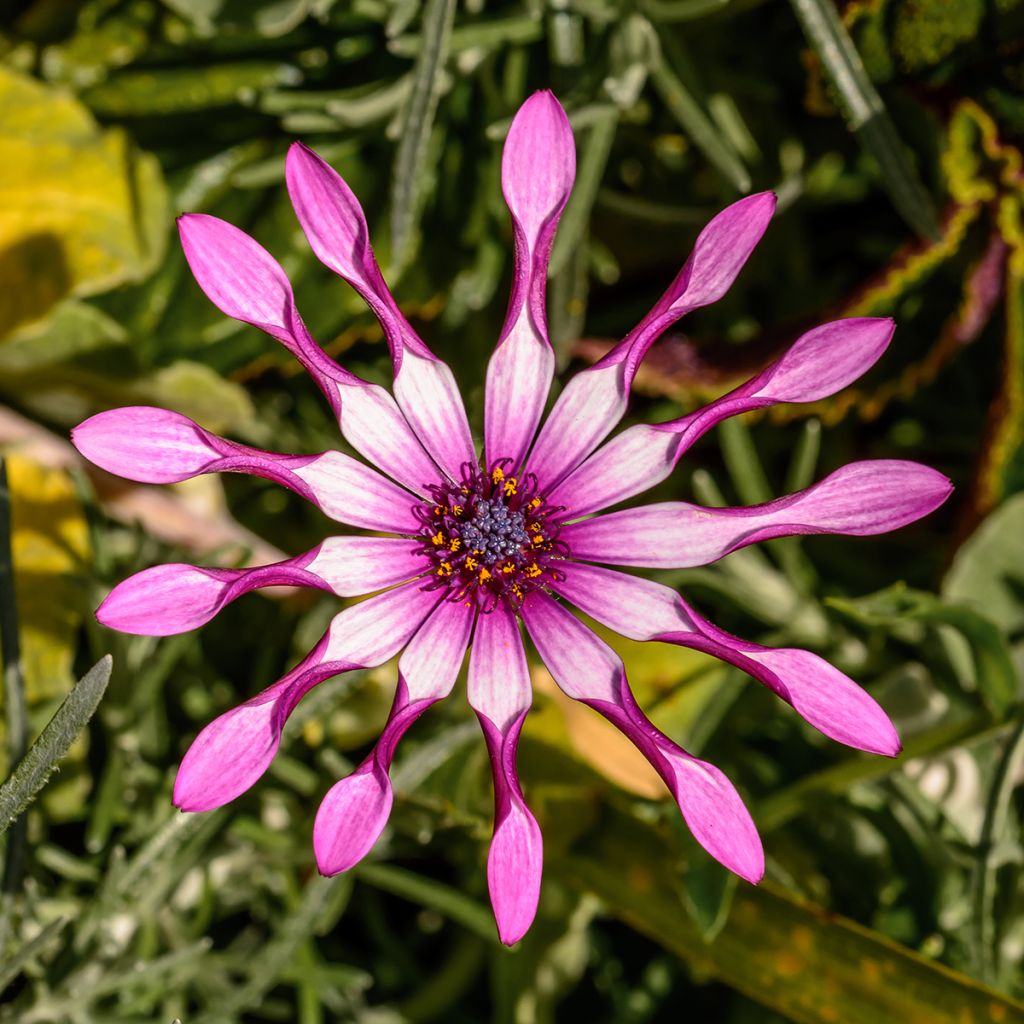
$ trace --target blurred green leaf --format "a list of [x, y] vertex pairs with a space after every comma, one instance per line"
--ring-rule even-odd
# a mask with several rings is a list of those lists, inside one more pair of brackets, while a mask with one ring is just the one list
[[885, 186], [897, 210], [919, 235], [937, 241], [941, 234], [934, 205], [908, 155], [906, 148], [877, 91], [867, 76], [860, 57], [831, 0], [790, 0], [808, 39], [834, 85], [848, 123], [860, 135], [865, 147], [878, 161]]
[[619, 814], [596, 835], [550, 869], [572, 886], [596, 893], [610, 912], [690, 962], [694, 968], [728, 983], [759, 1003], [800, 1024], [889, 1021], [905, 1024], [983, 1024], [1024, 1019], [1024, 1005], [920, 956], [881, 935], [766, 882], [757, 887], [744, 886], [737, 891], [729, 919], [714, 941], [707, 943], [676, 897], [667, 850], [650, 829]]

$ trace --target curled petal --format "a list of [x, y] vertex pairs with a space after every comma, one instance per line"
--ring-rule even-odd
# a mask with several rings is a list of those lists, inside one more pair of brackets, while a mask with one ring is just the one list
[[[379, 319], [389, 345], [395, 372], [395, 396], [403, 413], [428, 452], [449, 475], [458, 479], [463, 462], [475, 462], [475, 450], [461, 397], [448, 367], [435, 358], [402, 315], [383, 278], [372, 249], [364, 213], [354, 194], [338, 173], [312, 151], [297, 142], [289, 151], [286, 164], [287, 185], [298, 219], [317, 257], [355, 289]], [[414, 480], [394, 474], [401, 482], [417, 486], [436, 480], [436, 474]], [[386, 463], [374, 459], [383, 469], [392, 472]], [[355, 440], [350, 439], [357, 450], [363, 451]]]
[[458, 673], [469, 639], [475, 613], [461, 604], [442, 602], [429, 616], [407, 647], [399, 662], [399, 684], [387, 725], [373, 751], [353, 773], [333, 786], [319, 808], [314, 828], [314, 846], [319, 870], [326, 876], [350, 869], [369, 852], [386, 824], [394, 800], [388, 773], [397, 744], [407, 729], [428, 707], [448, 694]]
[[185, 416], [163, 409], [139, 406], [115, 409], [92, 416], [71, 430], [72, 442], [84, 457], [104, 470], [131, 480], [150, 483], [169, 483], [182, 481], [209, 470], [210, 466], [224, 457], [224, 448], [218, 444], [219, 439], [200, 428]]
[[423, 591], [415, 581], [368, 599], [338, 614], [316, 648], [291, 672], [256, 697], [218, 717], [201, 732], [183, 759], [175, 782], [174, 803], [183, 810], [199, 811], [221, 806], [247, 790], [264, 772], [276, 753], [287, 717], [306, 693], [327, 678], [347, 671], [381, 665], [403, 648], [438, 601], [438, 594]]
[[865, 373], [885, 351], [895, 330], [891, 319], [852, 318], [824, 324], [802, 335], [784, 355], [751, 380], [701, 410], [668, 423], [631, 426], [601, 448], [562, 481], [549, 495], [551, 503], [564, 506], [575, 516], [595, 512], [647, 490], [668, 477], [683, 454], [710, 429], [730, 416], [781, 402], [812, 402], [833, 395]]
[[512, 945], [526, 933], [536, 913], [542, 873], [542, 838], [538, 826], [523, 797], [516, 768], [516, 753], [520, 732], [531, 701], [531, 687], [524, 650], [515, 615], [502, 603], [491, 612], [478, 618], [469, 665], [468, 698], [479, 718], [491, 760], [495, 794], [494, 830], [488, 858], [488, 886], [500, 938], [505, 945]]
[[101, 468], [131, 480], [148, 483], [173, 483], [209, 472], [241, 472], [268, 478], [302, 495], [337, 521], [362, 528], [416, 534], [422, 526], [412, 511], [418, 499], [368, 467], [338, 452], [302, 456], [282, 455], [256, 449], [217, 437], [178, 413], [151, 407], [127, 407], [103, 412], [88, 419], [72, 430], [72, 441], [83, 456]]
[[762, 505], [739, 508], [707, 508], [680, 502], [660, 503], [608, 514], [565, 526], [561, 534], [576, 558], [617, 564], [672, 568], [696, 566], [710, 563], [739, 548], [763, 540], [796, 534], [838, 534], [864, 536], [890, 532], [927, 515], [945, 501], [953, 489], [948, 479], [936, 471], [916, 463], [897, 460], [879, 460], [848, 464], [810, 488]]
[[523, 605], [524, 622], [544, 662], [562, 691], [598, 711], [631, 739], [665, 781], [694, 837], [714, 858], [741, 877], [756, 884], [764, 874], [763, 848], [751, 817], [733, 785], [717, 768], [692, 756], [655, 728], [637, 705], [630, 690], [621, 661], [607, 645], [563, 607], [540, 591], [529, 595]]
[[653, 342], [673, 323], [689, 312], [718, 300], [728, 291], [762, 237], [775, 210], [776, 196], [771, 191], [745, 197], [720, 212], [702, 230], [684, 267], [644, 320], [614, 349], [598, 365], [625, 361], [627, 390], [631, 384], [641, 361]]
[[535, 93], [523, 104], [512, 123], [503, 151], [502, 186], [512, 218], [515, 241], [515, 269], [509, 307], [501, 337], [488, 367], [485, 421], [487, 463], [508, 457], [517, 468], [531, 443], [544, 406], [555, 366], [547, 332], [545, 298], [548, 261], [557, 225], [570, 193], [575, 173], [575, 151], [571, 129], [562, 107], [549, 91]]
[[338, 366], [313, 340], [297, 312], [290, 282], [277, 261], [251, 237], [231, 224], [209, 215], [187, 214], [178, 218], [178, 227], [184, 253], [197, 282], [212, 302], [227, 315], [261, 329], [283, 344], [299, 361], [324, 392], [334, 411], [338, 411], [337, 382], [359, 383], [359, 379]]
[[254, 698], [221, 715], [202, 730], [190, 747], [180, 765], [174, 785], [173, 802], [180, 810], [197, 812], [210, 810], [225, 805], [246, 791], [263, 775], [276, 753], [287, 716], [305, 693], [323, 679], [358, 666], [332, 664], [324, 658], [327, 642], [326, 635], [311, 653], [286, 676]]
[[703, 618], [673, 590], [655, 582], [596, 566], [564, 563], [564, 579], [553, 585], [558, 594], [604, 625], [631, 639], [664, 642], [699, 650], [742, 669], [792, 706], [804, 719], [828, 737], [854, 748], [893, 757], [902, 749], [897, 732], [883, 709], [854, 681], [814, 653], [794, 648], [772, 649], [753, 644], [726, 633]]
[[327, 588], [326, 584], [314, 574], [303, 570], [301, 561], [309, 555], [276, 564], [249, 569], [204, 568], [180, 563], [161, 565], [137, 573], [116, 586], [97, 609], [96, 618], [105, 626], [130, 634], [152, 636], [168, 636], [189, 631], [207, 623], [226, 605], [243, 594], [258, 588], [281, 585]]
[[529, 457], [529, 470], [537, 475], [541, 488], [552, 487], [584, 461], [622, 417], [638, 366], [651, 345], [669, 326], [690, 311], [717, 300], [729, 288], [763, 234], [774, 211], [776, 197], [771, 193], [762, 193], [742, 199], [717, 215], [702, 231], [684, 268], [645, 319], [596, 365], [577, 374], [559, 397]]

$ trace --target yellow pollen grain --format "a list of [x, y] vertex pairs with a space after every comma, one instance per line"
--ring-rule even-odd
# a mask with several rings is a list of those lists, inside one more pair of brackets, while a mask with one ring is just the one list
[[433, 545], [438, 546], [442, 545], [444, 542], [444, 534], [440, 531], [431, 537], [431, 541]]
[[533, 532], [540, 532], [541, 528], [540, 523], [531, 523], [529, 529]]
[[510, 574], [514, 572], [515, 566], [511, 563], [506, 563], [502, 569], [503, 573]]
[[525, 571], [527, 576], [533, 578], [540, 576], [542, 571], [536, 563], [532, 563]]
[[465, 568], [471, 571], [477, 567], [478, 563], [474, 558], [470, 557], [465, 560]]
[[503, 471], [500, 467], [495, 467], [492, 471], [491, 476], [493, 483], [497, 484], [504, 479], [505, 475]]
[[461, 516], [465, 508], [461, 505], [457, 504], [453, 506], [452, 511], [455, 516]]
[[528, 504], [528, 508], [532, 510], [539, 508], [543, 501], [538, 497], [536, 497]]
[[513, 496], [517, 494], [517, 480], [513, 477], [508, 479], [504, 485], [504, 493], [508, 496]]
[[453, 538], [450, 542], [449, 546], [449, 550], [453, 552], [458, 551], [461, 545], [461, 540], [458, 538]]
[[452, 565], [448, 562], [443, 562], [437, 571], [438, 575], [443, 577], [452, 575]]
[[435, 506], [433, 511], [435, 516], [441, 516], [444, 510], [441, 505]]
[[539, 534], [535, 534], [532, 539], [533, 546], [538, 546], [544, 543], [544, 538]]
[[512, 587], [513, 594], [518, 598], [522, 600], [523, 594], [521, 587], [517, 584]]
[[484, 582], [491, 578], [491, 574], [486, 567], [480, 568], [479, 577], [479, 582]]

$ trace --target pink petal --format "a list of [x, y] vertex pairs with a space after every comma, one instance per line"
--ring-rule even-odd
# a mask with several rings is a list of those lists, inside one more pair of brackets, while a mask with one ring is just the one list
[[688, 754], [654, 727], [638, 707], [629, 688], [622, 662], [611, 648], [556, 601], [539, 591], [528, 595], [522, 610], [527, 629], [548, 669], [564, 693], [596, 709], [624, 733], [648, 759], [667, 784], [695, 838], [714, 858], [751, 883], [759, 882], [764, 872], [763, 850], [754, 823], [734, 787], [718, 769]]
[[422, 574], [432, 566], [422, 555], [422, 540], [370, 537], [331, 537], [322, 542], [303, 567], [306, 573], [318, 578], [337, 595], [344, 597], [361, 596], [405, 581]]
[[170, 411], [151, 407], [125, 407], [97, 414], [75, 427], [71, 432], [72, 442], [84, 457], [101, 468], [125, 478], [148, 483], [169, 483], [182, 481], [204, 472], [223, 457], [223, 452], [217, 444], [217, 440], [186, 417]]
[[283, 727], [288, 715], [304, 694], [323, 679], [358, 666], [330, 663], [324, 657], [327, 639], [326, 635], [311, 653], [287, 675], [253, 699], [224, 713], [204, 728], [193, 742], [182, 761], [175, 780], [173, 802], [180, 810], [196, 812], [209, 810], [225, 805], [250, 788], [264, 773], [277, 752]]
[[936, 471], [916, 463], [894, 460], [876, 460], [849, 464], [810, 488], [763, 505], [740, 508], [707, 508], [680, 502], [666, 502], [612, 513], [564, 526], [559, 538], [569, 545], [574, 558], [627, 565], [674, 568], [704, 565], [748, 544], [785, 535], [822, 533], [861, 536], [890, 532], [929, 514], [947, 499], [953, 488], [948, 479]]
[[419, 499], [369, 467], [335, 450], [310, 458], [292, 469], [294, 476], [308, 489], [313, 499], [326, 515], [343, 524], [378, 531], [413, 534], [422, 530], [422, 524], [413, 513], [413, 508], [420, 504]]
[[416, 435], [440, 467], [454, 480], [460, 480], [465, 464], [477, 465], [477, 455], [459, 388], [449, 366], [432, 356], [427, 357], [408, 349], [396, 374], [393, 390], [398, 403]]
[[718, 300], [728, 291], [762, 237], [775, 210], [776, 200], [774, 193], [766, 192], [745, 197], [720, 212], [702, 230], [685, 265], [664, 294], [637, 328], [597, 365], [626, 361], [626, 388], [631, 385], [640, 363], [650, 346], [665, 329], [687, 313]]
[[374, 750], [353, 774], [333, 785], [319, 808], [314, 827], [314, 849], [320, 871], [328, 876], [349, 869], [361, 860], [373, 847], [389, 817], [393, 795], [388, 773], [397, 744], [407, 729], [428, 707], [448, 694], [455, 681], [467, 647], [475, 613], [461, 604], [442, 602], [430, 615], [410, 642], [399, 662], [399, 683], [389, 720]]
[[[475, 462], [475, 451], [462, 400], [448, 367], [435, 358], [404, 318], [385, 283], [371, 247], [367, 224], [360, 204], [343, 179], [326, 162], [300, 143], [290, 148], [286, 164], [287, 185], [298, 218], [314, 252], [322, 262], [348, 282], [369, 305], [380, 322], [391, 350], [395, 374], [395, 395], [403, 413], [428, 452], [450, 476], [458, 480], [463, 462]], [[436, 480], [434, 476], [412, 480], [392, 473], [403, 483], [415, 486]], [[388, 465], [373, 458], [380, 467], [391, 473]]]
[[664, 424], [635, 426], [628, 428], [595, 453], [556, 486], [547, 497], [552, 504], [566, 506], [574, 516], [599, 511], [651, 488], [668, 477], [681, 457], [708, 430], [730, 416], [780, 402], [812, 402], [830, 396], [853, 382], [874, 364], [890, 343], [894, 328], [891, 319], [853, 318], [823, 325], [803, 334], [783, 356], [748, 382], [699, 411]]
[[329, 677], [358, 668], [368, 668], [383, 664], [402, 649], [440, 598], [437, 592], [425, 592], [416, 581], [367, 599], [339, 614], [314, 650], [287, 675], [253, 699], [221, 715], [201, 732], [181, 763], [175, 784], [174, 803], [183, 810], [200, 811], [220, 806], [244, 792], [263, 774], [276, 752], [287, 717], [308, 691]]
[[208, 622], [227, 604], [253, 589], [278, 585], [326, 588], [322, 581], [302, 568], [302, 562], [308, 555], [280, 563], [249, 569], [227, 569], [205, 568], [179, 563], [160, 565], [136, 574], [116, 586], [97, 609], [96, 617], [104, 626], [134, 635], [166, 636], [187, 632]]
[[617, 632], [632, 639], [665, 642], [700, 650], [743, 669], [793, 706], [802, 717], [826, 736], [855, 748], [894, 757], [900, 750], [899, 738], [889, 718], [876, 702], [855, 682], [815, 654], [797, 649], [771, 649], [743, 641], [712, 625], [685, 602], [674, 590], [651, 581], [595, 566], [565, 562], [563, 566], [565, 579], [553, 585], [556, 592], [588, 615]]
[[763, 234], [775, 208], [773, 193], [763, 193], [742, 199], [717, 215], [702, 231], [684, 268], [642, 323], [596, 365], [579, 373], [566, 387], [541, 430], [527, 466], [536, 475], [542, 490], [553, 486], [582, 462], [623, 417], [632, 383], [643, 356], [662, 332], [686, 313], [720, 299], [732, 283]]
[[485, 424], [487, 465], [507, 457], [517, 469], [533, 438], [545, 404], [553, 373], [554, 359], [547, 333], [545, 298], [548, 261], [557, 225], [570, 193], [575, 174], [575, 151], [571, 129], [562, 107], [549, 91], [535, 93], [523, 104], [512, 123], [503, 151], [502, 174], [503, 191], [512, 216], [516, 253], [512, 293], [503, 331], [488, 367]]
[[341, 405], [339, 422], [342, 433], [355, 450], [398, 482], [418, 494], [426, 494], [426, 486], [441, 482], [442, 472], [428, 454], [406, 417], [390, 393], [378, 385], [339, 386]]
[[72, 430], [72, 440], [82, 455], [101, 468], [129, 479], [147, 483], [172, 483], [210, 472], [242, 472], [268, 478], [299, 493], [337, 521], [364, 528], [416, 534], [422, 526], [412, 511], [420, 500], [366, 466], [336, 451], [310, 456], [293, 456], [266, 452], [220, 438], [180, 414], [154, 407], [127, 407], [94, 415]]
[[488, 859], [488, 886], [501, 942], [511, 946], [526, 933], [536, 913], [542, 873], [542, 838], [535, 819], [527, 807], [517, 778], [516, 753], [520, 731], [531, 702], [531, 687], [525, 654], [516, 618], [502, 602], [491, 612], [478, 617], [469, 667], [468, 698], [481, 723], [492, 764], [495, 793], [494, 831]]
[[339, 380], [358, 380], [331, 360], [310, 336], [296, 310], [291, 286], [286, 274], [274, 258], [252, 238], [238, 228], [213, 216], [198, 214], [187, 214], [178, 218], [178, 227], [185, 256], [197, 282], [212, 302], [226, 315], [260, 328], [278, 340], [294, 354], [334, 403], [336, 397], [334, 385]]

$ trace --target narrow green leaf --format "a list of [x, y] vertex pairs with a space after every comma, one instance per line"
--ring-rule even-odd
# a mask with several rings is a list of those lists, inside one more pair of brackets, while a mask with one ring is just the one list
[[429, 878], [386, 864], [365, 861], [354, 869], [359, 878], [375, 887], [438, 911], [489, 941], [498, 942], [498, 937], [492, 916], [482, 905], [455, 889]]
[[868, 77], [859, 54], [842, 21], [833, 0], [790, 0], [806, 35], [834, 86], [847, 121], [879, 164], [886, 188], [895, 207], [911, 228], [924, 237], [937, 241], [940, 236], [939, 222], [932, 200], [912, 163], [880, 96]]
[[549, 277], [558, 274], [566, 265], [570, 256], [577, 248], [588, 225], [593, 205], [607, 164], [618, 123], [618, 109], [609, 105], [600, 118], [594, 121], [581, 144], [581, 157], [572, 194], [559, 227], [549, 266]]
[[400, 272], [410, 255], [410, 244], [419, 202], [428, 142], [433, 125], [440, 93], [441, 79], [448, 53], [455, 8], [455, 0], [429, 0], [423, 15], [422, 43], [413, 72], [411, 91], [404, 110], [394, 168], [391, 211], [392, 257], [396, 270]]
[[996, 765], [988, 795], [982, 827], [976, 848], [970, 883], [971, 919], [971, 948], [977, 973], [987, 983], [996, 983], [999, 975], [999, 952], [997, 916], [995, 902], [997, 864], [993, 854], [1000, 840], [1007, 835], [1010, 805], [1013, 793], [1019, 782], [1021, 768], [1024, 763], [1024, 717], [1019, 717], [1016, 725], [1006, 740]]
[[67, 919], [62, 917], [51, 922], [45, 927], [32, 939], [26, 943], [12, 955], [0, 964], [0, 994], [16, 978], [27, 964], [48, 945], [51, 940], [59, 934], [67, 923]]
[[805, 422], [788, 468], [784, 489], [789, 493], [800, 490], [810, 485], [813, 480], [821, 447], [821, 422], [815, 418]]
[[107, 654], [77, 683], [11, 775], [0, 788], [0, 835], [6, 830], [43, 786], [50, 775], [94, 713], [108, 684], [112, 668], [112, 658]]
[[236, 1019], [246, 1011], [259, 1007], [265, 994], [270, 990], [284, 971], [291, 966], [294, 955], [301, 944], [312, 934], [324, 904], [331, 899], [335, 889], [352, 887], [352, 877], [349, 872], [332, 878], [317, 876], [307, 884], [297, 907], [277, 923], [274, 935], [249, 961], [247, 976], [241, 984], [233, 985], [203, 1013], [195, 1017], [195, 1024], [219, 1024], [223, 1021]]
[[650, 57], [650, 70], [651, 81], [671, 114], [677, 121], [695, 145], [737, 192], [746, 193], [751, 187], [751, 179], [742, 161], [670, 65], [658, 44]]

